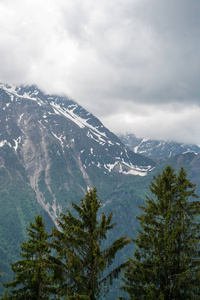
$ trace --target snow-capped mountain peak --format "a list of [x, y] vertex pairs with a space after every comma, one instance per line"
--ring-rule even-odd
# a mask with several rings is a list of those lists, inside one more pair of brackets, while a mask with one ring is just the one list
[[[22, 123], [27, 125], [30, 120], [34, 119], [39, 123], [39, 127], [46, 128], [48, 122], [54, 122], [60, 116], [62, 121], [64, 119], [75, 128], [76, 126], [83, 130], [88, 139], [92, 140], [96, 144], [101, 147], [107, 152], [107, 156], [111, 158], [108, 163], [93, 162], [98, 167], [105, 168], [105, 170], [111, 172], [112, 170], [116, 170], [125, 174], [135, 174], [143, 176], [152, 168], [154, 164], [146, 164], [145, 160], [138, 156], [133, 158], [133, 153], [121, 143], [119, 139], [106, 128], [105, 128], [101, 122], [90, 113], [88, 112], [74, 101], [65, 97], [60, 97], [56, 95], [46, 94], [33, 85], [31, 86], [20, 86], [0, 84], [1, 94], [1, 98], [3, 97], [3, 93], [8, 95], [7, 101], [2, 109], [5, 113], [11, 109], [11, 103], [13, 107], [21, 105], [26, 111], [22, 113], [22, 108], [18, 116], [17, 123], [19, 128]], [[71, 145], [66, 144], [66, 137], [64, 137], [65, 133], [55, 133], [53, 128], [51, 125], [52, 131], [52, 135], [58, 139], [63, 148], [65, 143], [67, 148]], [[18, 135], [15, 139], [15, 143], [11, 143], [7, 141], [7, 145], [10, 145], [14, 144], [14, 149], [19, 148], [15, 145], [22, 139]], [[28, 113], [27, 107], [30, 111], [30, 105], [34, 106], [35, 112]], [[7, 126], [9, 129], [9, 122], [7, 122]], [[16, 108], [15, 110], [16, 114], [18, 111]], [[10, 119], [7, 115], [7, 121]], [[2, 141], [1, 145], [6, 143]], [[31, 104], [28, 102], [36, 102]], [[84, 149], [76, 149], [80, 151]], [[116, 166], [120, 163], [120, 167]], [[29, 114], [29, 119], [26, 118]], [[138, 157], [140, 162], [138, 163]], [[59, 126], [59, 121], [57, 125]]]

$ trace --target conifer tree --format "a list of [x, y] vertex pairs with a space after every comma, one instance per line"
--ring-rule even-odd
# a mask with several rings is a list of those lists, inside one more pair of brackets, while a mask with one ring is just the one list
[[58, 290], [59, 296], [65, 296], [65, 299], [84, 299], [95, 300], [99, 296], [102, 284], [106, 282], [110, 284], [113, 278], [117, 278], [122, 268], [126, 263], [120, 265], [104, 277], [103, 274], [107, 267], [111, 265], [117, 252], [131, 241], [125, 236], [124, 236], [116, 240], [107, 248], [103, 250], [101, 248], [101, 241], [106, 238], [107, 231], [113, 228], [116, 224], [111, 224], [112, 218], [112, 212], [107, 218], [103, 212], [100, 221], [98, 221], [97, 214], [100, 207], [101, 203], [98, 199], [96, 188], [89, 190], [81, 201], [80, 206], [79, 206], [72, 202], [73, 207], [78, 216], [77, 218], [71, 214], [67, 208], [66, 214], [61, 214], [61, 220], [57, 220], [61, 230], [54, 229], [52, 232], [53, 238], [52, 245], [56, 250], [58, 255], [56, 258], [52, 257], [52, 264], [54, 264], [55, 270], [55, 279], [58, 279], [59, 291]]
[[145, 206], [141, 206], [142, 212], [141, 216], [139, 217], [141, 228], [135, 241], [136, 247], [133, 257], [129, 259], [129, 266], [125, 268], [124, 277], [124, 284], [121, 289], [129, 293], [130, 299], [141, 299], [150, 300], [158, 299], [167, 300], [196, 299], [195, 297], [200, 294], [198, 273], [200, 260], [199, 259], [199, 231], [200, 227], [198, 218], [200, 211], [200, 202], [193, 199], [198, 197], [195, 192], [195, 184], [191, 183], [186, 177], [186, 172], [182, 167], [177, 175], [174, 169], [168, 166], [163, 171], [163, 173], [154, 178], [155, 182], [150, 183], [150, 190], [154, 196], [147, 198]]
[[42, 299], [46, 300], [49, 299], [51, 282], [50, 277], [47, 271], [47, 263], [46, 258], [50, 253], [49, 242], [47, 241], [49, 236], [47, 232], [45, 232], [45, 225], [40, 214], [35, 219], [34, 223], [30, 222], [30, 226], [27, 230], [28, 234], [28, 240], [22, 243], [20, 247], [21, 249], [20, 254], [22, 259], [10, 265], [15, 275], [13, 281], [3, 285], [9, 289], [6, 296], [2, 299], [33, 300], [37, 300]]

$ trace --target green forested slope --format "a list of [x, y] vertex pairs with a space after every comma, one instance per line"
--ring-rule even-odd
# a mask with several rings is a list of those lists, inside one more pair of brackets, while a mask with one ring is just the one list
[[[2, 273], [1, 281], [8, 281], [11, 277], [10, 263], [19, 259], [19, 248], [20, 244], [26, 237], [26, 228], [37, 214], [42, 214], [49, 229], [53, 223], [47, 214], [42, 208], [37, 201], [34, 192], [30, 186], [25, 170], [13, 154], [9, 147], [0, 148], [0, 152], [1, 158], [5, 157], [10, 158], [5, 160], [1, 159], [1, 163], [4, 164], [0, 169], [0, 242], [0, 269]], [[2, 288], [0, 285], [0, 289], [2, 292]]]

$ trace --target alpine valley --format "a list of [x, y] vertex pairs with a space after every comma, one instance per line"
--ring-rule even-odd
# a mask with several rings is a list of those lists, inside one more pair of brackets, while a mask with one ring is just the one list
[[[96, 187], [99, 197], [102, 201], [101, 209], [107, 214], [113, 210], [113, 222], [117, 222], [117, 226], [108, 237], [108, 243], [125, 234], [132, 238], [136, 236], [138, 223], [136, 217], [140, 212], [138, 205], [142, 205], [149, 192], [149, 183], [158, 172], [162, 172], [163, 168], [169, 164], [178, 169], [181, 165], [187, 170], [189, 178], [197, 184], [197, 193], [200, 194], [200, 151], [198, 146], [190, 146], [173, 143], [173, 148], [179, 148], [179, 152], [167, 150], [170, 155], [162, 154], [156, 146], [161, 142], [157, 141], [149, 142], [142, 151], [142, 140], [132, 141], [132, 148], [135, 152], [131, 150], [130, 137], [118, 137], [107, 129], [98, 119], [75, 102], [68, 98], [44, 93], [35, 86], [17, 86], [5, 84], [0, 84], [0, 202], [1, 206], [0, 217], [0, 234], [1, 238], [0, 251], [0, 267], [2, 274], [1, 279], [4, 283], [11, 278], [10, 263], [19, 259], [19, 249], [21, 242], [26, 239], [26, 228], [36, 215], [41, 214], [49, 231], [53, 226], [57, 226], [56, 222], [61, 212], [65, 212], [66, 208], [71, 209], [71, 201], [78, 203], [85, 195], [88, 188]], [[125, 260], [127, 255], [131, 255], [134, 245], [130, 244], [117, 259], [120, 262]], [[116, 288], [111, 288], [105, 299], [115, 299], [117, 294]], [[164, 147], [172, 146], [168, 143]]]

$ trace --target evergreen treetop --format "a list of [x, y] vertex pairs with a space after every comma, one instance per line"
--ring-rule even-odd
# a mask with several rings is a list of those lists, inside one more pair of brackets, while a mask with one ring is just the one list
[[28, 300], [37, 300], [41, 299], [48, 300], [50, 295], [50, 290], [51, 280], [50, 276], [47, 272], [46, 266], [47, 262], [47, 258], [51, 251], [49, 246], [48, 237], [49, 237], [47, 232], [45, 232], [45, 225], [40, 214], [35, 218], [35, 222], [30, 224], [29, 228], [27, 228], [28, 235], [28, 239], [26, 242], [22, 242], [20, 254], [22, 259], [10, 265], [15, 275], [13, 281], [3, 285], [10, 290], [6, 293], [5, 299]]
[[172, 167], [168, 166], [158, 175], [150, 185], [150, 189], [154, 197], [147, 197], [146, 206], [141, 206], [142, 214], [138, 217], [141, 227], [138, 231], [137, 239], [135, 239], [136, 249], [133, 257], [129, 259], [129, 264], [124, 273], [124, 284], [122, 289], [129, 293], [131, 299], [158, 299], [167, 300], [194, 299], [194, 295], [200, 295], [199, 284], [199, 277], [198, 273], [200, 260], [199, 259], [199, 234], [200, 224], [198, 219], [200, 211], [200, 203], [197, 199], [198, 197], [195, 192], [195, 184], [191, 183], [187, 178], [187, 174], [182, 167], [177, 175]]
[[120, 271], [125, 264], [122, 264], [113, 270], [106, 276], [104, 276], [104, 272], [112, 263], [117, 252], [125, 246], [130, 243], [131, 240], [124, 236], [116, 240], [107, 248], [102, 250], [101, 245], [102, 240], [107, 238], [106, 233], [116, 225], [111, 223], [112, 219], [112, 212], [107, 218], [103, 212], [99, 221], [97, 214], [101, 204], [97, 195], [96, 188], [91, 189], [86, 193], [85, 198], [80, 200], [80, 206], [72, 202], [73, 207], [79, 216], [76, 219], [67, 208], [66, 214], [61, 214], [61, 220], [58, 221], [61, 231], [56, 229], [52, 230], [53, 239], [52, 244], [57, 252], [57, 258], [53, 258], [55, 270], [55, 276], [59, 283], [59, 292], [61, 296], [67, 296], [67, 299], [75, 299], [74, 297], [93, 300], [99, 297], [103, 283], [108, 282], [112, 283], [112, 278], [118, 277]]

